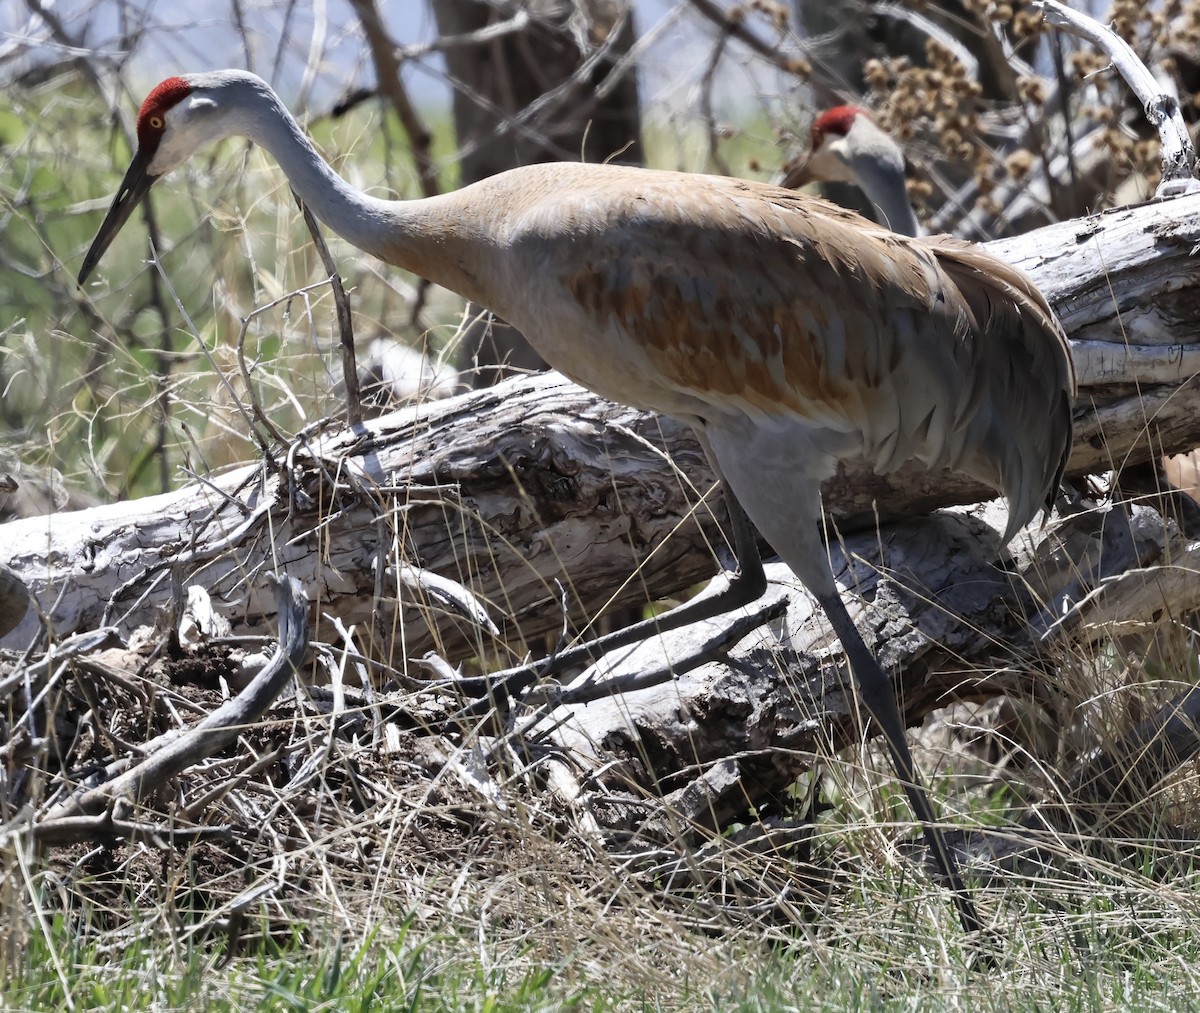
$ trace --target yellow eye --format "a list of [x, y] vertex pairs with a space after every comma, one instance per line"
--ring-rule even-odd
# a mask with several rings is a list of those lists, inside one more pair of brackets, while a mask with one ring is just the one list
[[148, 118], [148, 125], [152, 128], [157, 130], [163, 128], [164, 124], [164, 120], [160, 116], [154, 115]]

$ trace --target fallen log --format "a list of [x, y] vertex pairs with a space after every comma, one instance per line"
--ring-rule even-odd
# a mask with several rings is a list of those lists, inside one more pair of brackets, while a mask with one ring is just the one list
[[[481, 609], [509, 636], [531, 639], [560, 628], [562, 599], [576, 624], [610, 609], [669, 596], [714, 572], [721, 504], [704, 500], [713, 478], [689, 431], [674, 422], [602, 401], [552, 374], [405, 410], [347, 429], [312, 432], [296, 441], [280, 474], [253, 466], [205, 478], [168, 495], [18, 521], [0, 527], [8, 565], [31, 591], [37, 603], [0, 646], [25, 647], [46, 623], [60, 636], [109, 622], [125, 630], [150, 621], [184, 583], [201, 583], [241, 630], [256, 629], [274, 608], [255, 575], [265, 568], [284, 570], [308, 587], [320, 638], [324, 614], [358, 626], [397, 666], [432, 649], [451, 659], [503, 650], [481, 617]], [[1200, 364], [1200, 281], [1192, 252], [1200, 221], [1200, 197], [1191, 196], [1098, 214], [993, 245], [994, 252], [1026, 269], [1048, 295], [1072, 340], [1081, 382], [1076, 442], [1068, 473], [1081, 476], [1200, 445], [1200, 400], [1195, 373]], [[910, 467], [885, 477], [851, 463], [824, 487], [826, 505], [845, 532], [927, 513], [935, 507], [979, 500], [987, 491], [959, 477]]]
[[[866, 532], [844, 538], [830, 549], [831, 561], [856, 623], [886, 670], [894, 673], [897, 696], [911, 726], [950, 702], [981, 701], [1001, 695], [1036, 701], [1052, 715], [1060, 732], [1070, 725], [1091, 665], [1088, 642], [1156, 628], [1169, 616], [1200, 608], [1200, 544], [1146, 506], [1081, 511], [1042, 533], [1023, 531], [1000, 563], [995, 529], [1003, 511], [948, 510], [900, 525], [879, 536]], [[524, 740], [553, 742], [549, 757], [568, 757], [567, 798], [607, 833], [642, 825], [657, 805], [645, 796], [648, 785], [661, 794], [673, 818], [712, 830], [744, 818], [749, 803], [759, 812], [788, 812], [790, 788], [814, 758], [853, 744], [866, 724], [846, 659], [825, 617], [782, 564], [768, 565], [769, 590], [760, 602], [731, 616], [666, 634], [631, 651], [615, 652], [562, 688], [540, 691], [541, 708], [516, 713], [513, 724]], [[1148, 784], [1168, 771], [1145, 746], [1145, 730], [1127, 748], [1117, 743], [1104, 755], [1104, 771], [1121, 770], [1128, 781]], [[1180, 739], [1172, 756], [1174, 768], [1200, 749], [1196, 735]], [[734, 640], [708, 646], [745, 615], [757, 616]], [[654, 685], [645, 685], [653, 672], [663, 673]]]

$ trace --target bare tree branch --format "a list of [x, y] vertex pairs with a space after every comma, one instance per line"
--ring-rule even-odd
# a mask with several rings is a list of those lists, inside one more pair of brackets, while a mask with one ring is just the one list
[[1164, 91], [1131, 47], [1117, 34], [1086, 15], [1066, 7], [1054, 0], [1034, 0], [1032, 7], [1043, 12], [1048, 22], [1091, 42], [1107, 54], [1140, 102], [1150, 123], [1158, 130], [1162, 147], [1163, 171], [1157, 194], [1159, 198], [1200, 191], [1200, 182], [1195, 178], [1196, 154], [1176, 96]]
[[713, 0], [688, 0], [693, 7], [720, 30], [736, 38], [779, 69], [802, 79], [806, 78], [811, 69], [808, 61], [801, 57], [786, 55], [778, 44], [773, 45], [764, 41], [745, 24], [747, 8], [739, 5], [728, 9], [723, 8]]
[[159, 789], [165, 782], [193, 764], [225, 747], [263, 714], [294, 675], [308, 647], [308, 613], [306, 592], [296, 580], [287, 577], [275, 580], [279, 637], [278, 648], [270, 661], [243, 691], [188, 730], [167, 733], [143, 745], [145, 758], [135, 763], [129, 758], [113, 762], [102, 774], [88, 778], [82, 787], [48, 813], [44, 821], [52, 823], [58, 819], [112, 812], [114, 807], [137, 806], [148, 792]]
[[386, 30], [374, 0], [351, 0], [351, 4], [358, 16], [371, 51], [379, 88], [388, 98], [400, 122], [408, 135], [423, 195], [433, 196], [440, 192], [437, 170], [431, 156], [432, 134], [413, 104], [403, 83], [396, 45]]

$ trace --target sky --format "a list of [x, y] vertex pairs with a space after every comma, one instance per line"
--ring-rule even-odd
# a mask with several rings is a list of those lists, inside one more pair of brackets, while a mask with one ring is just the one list
[[[291, 105], [299, 102], [317, 110], [350, 85], [371, 85], [375, 77], [357, 29], [357, 20], [347, 0], [316, 0], [310, 3], [289, 3], [284, 0], [229, 0], [215, 3], [180, 0], [39, 0], [60, 20], [68, 37], [94, 51], [119, 60], [130, 25], [146, 25], [146, 38], [135, 47], [129, 65], [134, 83], [147, 89], [166, 75], [235, 66], [252, 69], [275, 84]], [[637, 29], [650, 42], [641, 60], [643, 102], [676, 104], [698, 81], [712, 42], [708, 27], [680, 0], [633, 0]], [[0, 79], [10, 77], [15, 69], [60, 55], [65, 49], [49, 39], [44, 22], [28, 10], [34, 0], [0, 0]], [[380, 5], [393, 37], [403, 46], [430, 42], [438, 35], [428, 0], [381, 0]], [[407, 64], [406, 85], [422, 107], [448, 104], [450, 89], [442, 77], [440, 60], [435, 56]], [[735, 72], [723, 81], [721, 104], [734, 103], [750, 84]], [[244, 28], [235, 23], [235, 11], [242, 14]], [[321, 67], [314, 79], [304, 68]]]

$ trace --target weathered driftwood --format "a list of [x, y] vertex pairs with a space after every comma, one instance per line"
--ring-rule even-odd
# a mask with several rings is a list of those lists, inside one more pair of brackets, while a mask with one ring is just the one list
[[[1200, 606], [1200, 542], [1190, 541], [1150, 507], [1073, 514], [1045, 532], [1023, 532], [999, 566], [993, 517], [958, 509], [907, 522], [880, 538], [864, 531], [830, 549], [833, 563], [857, 623], [896, 679], [897, 694], [911, 723], [951, 701], [982, 700], [1003, 693], [1040, 700], [1066, 727], [1072, 691], [1079, 644], [1132, 629], [1152, 629], [1162, 618], [1164, 593], [1180, 609]], [[590, 790], [566, 791], [608, 831], [639, 820], [643, 788], [654, 783], [681, 819], [716, 828], [744, 814], [749, 799], [760, 810], [779, 800], [816, 756], [852, 743], [863, 727], [852, 678], [825, 618], [780, 564], [772, 564], [768, 595], [746, 612], [778, 619], [751, 623], [753, 632], [714, 650], [704, 645], [729, 624], [714, 622], [668, 634], [620, 657], [609, 658], [553, 695], [541, 711], [522, 717], [526, 737], [537, 739], [539, 729], [570, 756], [571, 784], [590, 783]], [[1144, 748], [1115, 749], [1088, 768], [1123, 769], [1129, 779], [1136, 760], [1151, 759]], [[680, 674], [645, 687], [646, 672], [674, 666]], [[1078, 580], [1098, 560], [1104, 571]], [[1178, 724], [1178, 709], [1166, 708], [1162, 715]], [[680, 663], [696, 657], [704, 661], [696, 668]], [[1152, 781], [1149, 763], [1140, 780]], [[1148, 722], [1136, 744], [1150, 735]]]
[[[180, 583], [201, 582], [241, 629], [254, 627], [274, 610], [255, 573], [277, 566], [305, 583], [316, 611], [359, 626], [411, 658], [433, 649], [454, 658], [495, 643], [466, 612], [467, 600], [420, 578], [424, 572], [464, 585], [480, 599], [495, 622], [530, 637], [560, 628], [560, 580], [573, 618], [675, 592], [712, 573], [718, 532], [707, 505], [695, 506], [713, 478], [689, 433], [676, 423], [610, 405], [553, 376], [515, 381], [498, 389], [426, 405], [298, 444], [290, 459], [290, 483], [250, 468], [199, 482], [173, 494], [11, 523], [0, 528], [8, 564], [33, 592], [43, 615], [60, 635], [111, 621], [125, 628], [151, 619]], [[1200, 231], [1200, 197], [1187, 197], [1110, 212], [1047, 228], [993, 248], [1031, 273], [1053, 303], [1072, 338], [1082, 386], [1071, 474], [1092, 472], [1199, 445], [1200, 289], [1192, 238]], [[826, 486], [826, 502], [845, 530], [927, 512], [938, 505], [979, 500], [986, 492], [959, 478], [912, 467], [884, 478], [850, 465]], [[42, 625], [33, 610], [0, 644], [24, 647]]]

